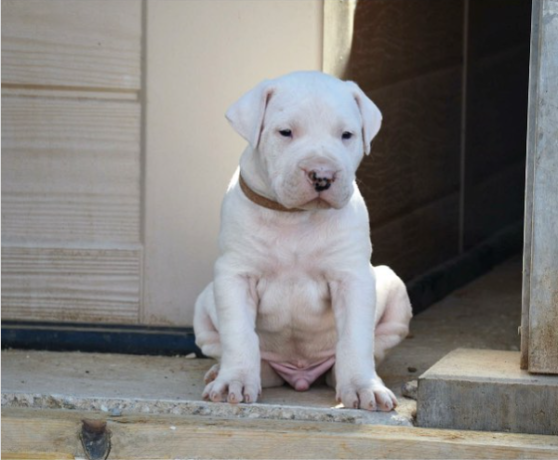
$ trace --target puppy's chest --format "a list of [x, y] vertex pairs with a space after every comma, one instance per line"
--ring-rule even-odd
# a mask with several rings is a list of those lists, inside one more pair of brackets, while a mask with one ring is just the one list
[[302, 332], [318, 328], [325, 322], [330, 322], [328, 318], [332, 315], [330, 295], [327, 281], [322, 277], [315, 277], [298, 270], [290, 270], [292, 271], [261, 278], [256, 285], [257, 308], [257, 315], [258, 329], [273, 332], [287, 329], [294, 332]]
[[324, 228], [309, 221], [308, 225], [286, 228], [263, 228], [255, 234], [252, 243], [254, 250], [252, 263], [258, 273], [253, 291], [253, 295], [258, 306], [258, 330], [279, 331], [287, 329], [293, 331], [307, 331], [325, 326], [324, 322], [330, 324], [332, 319], [330, 294], [326, 275], [335, 265], [335, 260], [337, 243]]
[[308, 331], [322, 326], [324, 322], [331, 322], [331, 302], [329, 288], [324, 269], [327, 264], [322, 254], [311, 251], [286, 251], [284, 247], [282, 251], [270, 250], [268, 262], [263, 269], [260, 277], [257, 281], [254, 293], [258, 307], [258, 328], [269, 332], [287, 329], [293, 331]]
[[249, 234], [247, 244], [252, 250], [253, 264], [259, 268], [262, 273], [276, 275], [295, 271], [312, 276], [327, 269], [332, 263], [338, 242], [336, 237], [330, 234], [323, 226], [307, 224], [286, 228], [274, 227], [267, 222], [254, 227], [259, 231]]

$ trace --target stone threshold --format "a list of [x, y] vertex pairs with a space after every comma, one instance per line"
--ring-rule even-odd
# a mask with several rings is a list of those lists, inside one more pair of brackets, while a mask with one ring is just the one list
[[201, 400], [204, 374], [215, 361], [203, 359], [105, 354], [7, 350], [2, 352], [2, 407], [18, 408], [57, 409], [104, 412], [113, 417], [134, 414], [171, 415], [178, 416], [203, 416], [234, 419], [264, 419], [387, 425], [398, 426], [411, 426], [415, 402], [399, 395], [402, 409], [386, 413], [347, 409], [336, 405], [334, 390], [324, 386], [312, 387], [308, 392], [297, 392], [287, 386], [263, 390], [261, 400], [254, 404], [242, 404], [214, 403]]

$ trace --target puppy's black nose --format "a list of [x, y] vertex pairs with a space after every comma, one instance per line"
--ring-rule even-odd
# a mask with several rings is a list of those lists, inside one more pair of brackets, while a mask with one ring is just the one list
[[308, 178], [316, 191], [321, 192], [329, 189], [331, 185], [335, 180], [335, 174], [331, 171], [319, 171], [313, 170], [307, 173]]

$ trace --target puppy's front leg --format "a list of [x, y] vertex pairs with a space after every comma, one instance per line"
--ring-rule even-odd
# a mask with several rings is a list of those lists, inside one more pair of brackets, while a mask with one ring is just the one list
[[215, 402], [226, 401], [233, 403], [245, 402], [250, 403], [256, 401], [261, 390], [259, 341], [255, 331], [256, 307], [254, 299], [250, 296], [249, 278], [231, 270], [223, 260], [216, 267], [216, 275], [214, 283], [214, 291], [222, 353], [219, 371], [217, 377], [204, 388], [203, 397]]
[[375, 275], [372, 267], [369, 265], [358, 270], [353, 270], [336, 276], [336, 280], [330, 283], [333, 309], [335, 315], [338, 340], [336, 351], [336, 361], [334, 370], [336, 383], [336, 397], [345, 407], [389, 411], [397, 405], [397, 401], [394, 395], [384, 384], [376, 373], [374, 359], [375, 303], [376, 299], [375, 286]]

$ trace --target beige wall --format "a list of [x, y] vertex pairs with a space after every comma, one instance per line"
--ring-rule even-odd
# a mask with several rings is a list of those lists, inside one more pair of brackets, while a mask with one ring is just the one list
[[216, 257], [220, 202], [246, 143], [228, 126], [223, 113], [239, 96], [261, 80], [296, 70], [322, 69], [322, 0], [269, 0], [153, 1], [146, 2], [145, 30], [146, 59], [144, 73], [145, 158], [144, 257], [142, 323], [191, 325], [195, 297], [212, 278], [212, 268]]
[[97, 3], [72, 0], [30, 1], [2, 0], [2, 320], [123, 323], [132, 324], [140, 322], [143, 248], [141, 232], [142, 224], [141, 106], [142, 4], [139, 0], [105, 2], [101, 9]]

